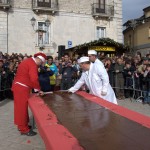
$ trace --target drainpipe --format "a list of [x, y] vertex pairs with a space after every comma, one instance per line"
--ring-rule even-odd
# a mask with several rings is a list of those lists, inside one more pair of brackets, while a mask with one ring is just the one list
[[7, 12], [7, 54], [8, 52], [8, 10]]

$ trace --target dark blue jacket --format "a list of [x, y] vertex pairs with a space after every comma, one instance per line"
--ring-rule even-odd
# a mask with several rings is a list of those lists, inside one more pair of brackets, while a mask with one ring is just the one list
[[47, 71], [47, 67], [43, 66], [45, 67], [41, 66], [40, 69], [40, 71], [38, 75], [39, 77], [40, 86], [42, 91], [45, 92], [51, 91], [50, 81], [50, 77], [48, 76], [52, 76], [54, 74], [53, 71], [49, 70], [51, 71]]

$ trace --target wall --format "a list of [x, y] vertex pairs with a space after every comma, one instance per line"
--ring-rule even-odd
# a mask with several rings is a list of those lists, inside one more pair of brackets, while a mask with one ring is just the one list
[[7, 51], [7, 12], [1, 11], [0, 12], [0, 51], [2, 51], [6, 53]]
[[[73, 46], [94, 40], [96, 40], [96, 26], [106, 27], [106, 32], [107, 37], [111, 38], [118, 42], [122, 43], [122, 0], [115, 0], [115, 2], [112, 0], [106, 0], [107, 4], [114, 4], [115, 8], [115, 14], [113, 18], [105, 18], [101, 17], [101, 18], [97, 20], [92, 17], [92, 9], [91, 4], [98, 1], [94, 0], [71, 0], [73, 1], [67, 0], [59, 0], [59, 11], [52, 16], [51, 13], [37, 14], [32, 9], [32, 0], [26, 0], [24, 1], [20, 0], [13, 0], [11, 5], [13, 5], [9, 11], [8, 20], [8, 50], [9, 53], [15, 52], [20, 53], [24, 53], [33, 54], [38, 51], [38, 47], [36, 46], [37, 42], [37, 33], [33, 29], [30, 21], [33, 16], [38, 21], [44, 21], [48, 18], [51, 22], [50, 30], [51, 34], [51, 38], [50, 45], [46, 48], [45, 53], [49, 53], [51, 55], [56, 55], [58, 50], [58, 45], [65, 45], [67, 49], [68, 40], [72, 41]], [[3, 45], [7, 45], [4, 42]]]

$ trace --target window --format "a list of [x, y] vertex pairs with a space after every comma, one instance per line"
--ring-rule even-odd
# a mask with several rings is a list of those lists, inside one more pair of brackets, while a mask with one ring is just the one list
[[51, 0], [37, 0], [37, 3], [38, 7], [51, 7]]
[[101, 38], [105, 38], [106, 36], [106, 28], [104, 27], [97, 27], [97, 39]]
[[50, 36], [49, 31], [50, 27], [51, 26], [47, 27], [45, 22], [38, 22], [38, 28], [39, 30], [43, 30], [45, 32], [38, 32], [38, 46], [42, 46], [48, 44], [49, 44], [50, 38], [49, 39]]
[[99, 0], [99, 8], [103, 10], [105, 10], [105, 0]]
[[97, 7], [99, 8], [96, 8], [96, 12], [99, 13], [105, 13], [105, 0], [98, 0], [98, 6]]

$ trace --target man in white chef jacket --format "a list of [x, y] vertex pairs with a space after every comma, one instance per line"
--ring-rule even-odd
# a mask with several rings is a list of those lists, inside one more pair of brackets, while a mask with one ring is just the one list
[[72, 87], [68, 90], [68, 91], [73, 93], [80, 89], [80, 87], [84, 84], [86, 84], [90, 92], [90, 94], [97, 96], [115, 104], [117, 104], [117, 102], [115, 94], [109, 83], [109, 80], [108, 75], [105, 68], [102, 66], [95, 65], [92, 63], [90, 63], [89, 57], [84, 57], [86, 56], [79, 58], [78, 62], [83, 71], [81, 76], [77, 83]]
[[88, 50], [88, 55], [90, 62], [94, 63], [96, 65], [100, 65], [104, 67], [104, 65], [97, 57], [97, 52], [94, 50]]

